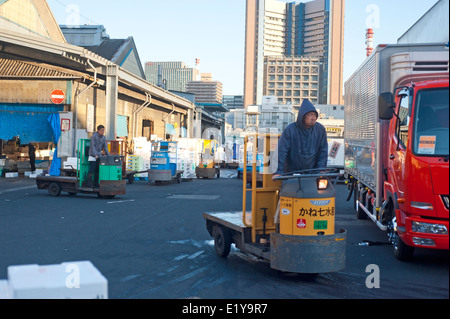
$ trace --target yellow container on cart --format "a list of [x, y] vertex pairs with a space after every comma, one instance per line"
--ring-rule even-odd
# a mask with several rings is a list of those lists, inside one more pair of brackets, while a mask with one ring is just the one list
[[288, 180], [283, 183], [280, 195], [280, 208], [279, 212], [280, 220], [280, 234], [287, 235], [312, 236], [323, 235], [335, 235], [335, 190], [331, 183], [321, 190], [318, 190], [318, 182], [317, 178], [303, 178], [300, 185], [300, 181], [296, 179]]

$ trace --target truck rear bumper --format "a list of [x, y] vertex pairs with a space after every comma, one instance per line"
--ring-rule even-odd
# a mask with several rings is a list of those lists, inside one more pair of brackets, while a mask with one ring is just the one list
[[[424, 219], [419, 217], [413, 216], [415, 217], [406, 217], [405, 221], [405, 225], [404, 232], [399, 231], [399, 235], [402, 240], [409, 246], [433, 249], [449, 250], [449, 237], [448, 233], [449, 225], [449, 221], [447, 220]], [[446, 234], [437, 234], [430, 232], [420, 232], [413, 228], [413, 223], [419, 223], [422, 225], [427, 225], [429, 229], [438, 229], [442, 230], [444, 226], [447, 231]]]

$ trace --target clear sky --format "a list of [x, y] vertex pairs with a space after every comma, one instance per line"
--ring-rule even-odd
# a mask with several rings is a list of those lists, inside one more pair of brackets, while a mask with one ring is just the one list
[[[243, 95], [245, 36], [245, 0], [71, 0], [47, 0], [58, 24], [102, 24], [111, 38], [121, 38], [134, 37], [142, 64], [148, 61], [181, 61], [186, 63], [188, 67], [194, 67], [196, 57], [200, 59], [200, 73], [212, 73], [213, 80], [223, 82], [223, 95]], [[367, 27], [374, 27], [374, 39], [375, 45], [382, 43], [394, 43], [425, 13], [435, 4], [438, 0], [345, 0], [344, 81], [348, 78], [365, 59], [365, 31]], [[282, 2], [294, 2], [288, 0]]]

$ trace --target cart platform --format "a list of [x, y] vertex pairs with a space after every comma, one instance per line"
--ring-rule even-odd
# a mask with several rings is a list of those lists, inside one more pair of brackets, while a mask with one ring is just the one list
[[[271, 232], [269, 243], [253, 243], [251, 240], [251, 232], [252, 228], [244, 224], [242, 218], [242, 212], [215, 212], [213, 213], [204, 213], [203, 216], [206, 221], [207, 230], [214, 239], [216, 252], [221, 257], [226, 257], [229, 252], [229, 246], [234, 242], [236, 247], [242, 251], [249, 253], [269, 261], [272, 269], [288, 272], [311, 274], [335, 272], [344, 269], [346, 261], [345, 255], [347, 231], [343, 228], [333, 235], [315, 236], [303, 236], [283, 235], [276, 232]], [[250, 217], [252, 213], [246, 212], [246, 224], [251, 225]]]

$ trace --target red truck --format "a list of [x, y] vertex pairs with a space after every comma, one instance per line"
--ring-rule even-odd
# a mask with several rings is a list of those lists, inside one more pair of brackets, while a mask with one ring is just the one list
[[394, 255], [401, 260], [407, 260], [413, 257], [415, 247], [449, 250], [449, 94], [449, 58], [448, 43], [434, 43], [432, 44], [413, 44], [379, 45], [374, 52], [349, 79], [345, 85], [345, 173], [351, 193], [348, 200], [353, 196], [356, 214], [359, 219], [370, 217], [387, 235], [394, 248]]

